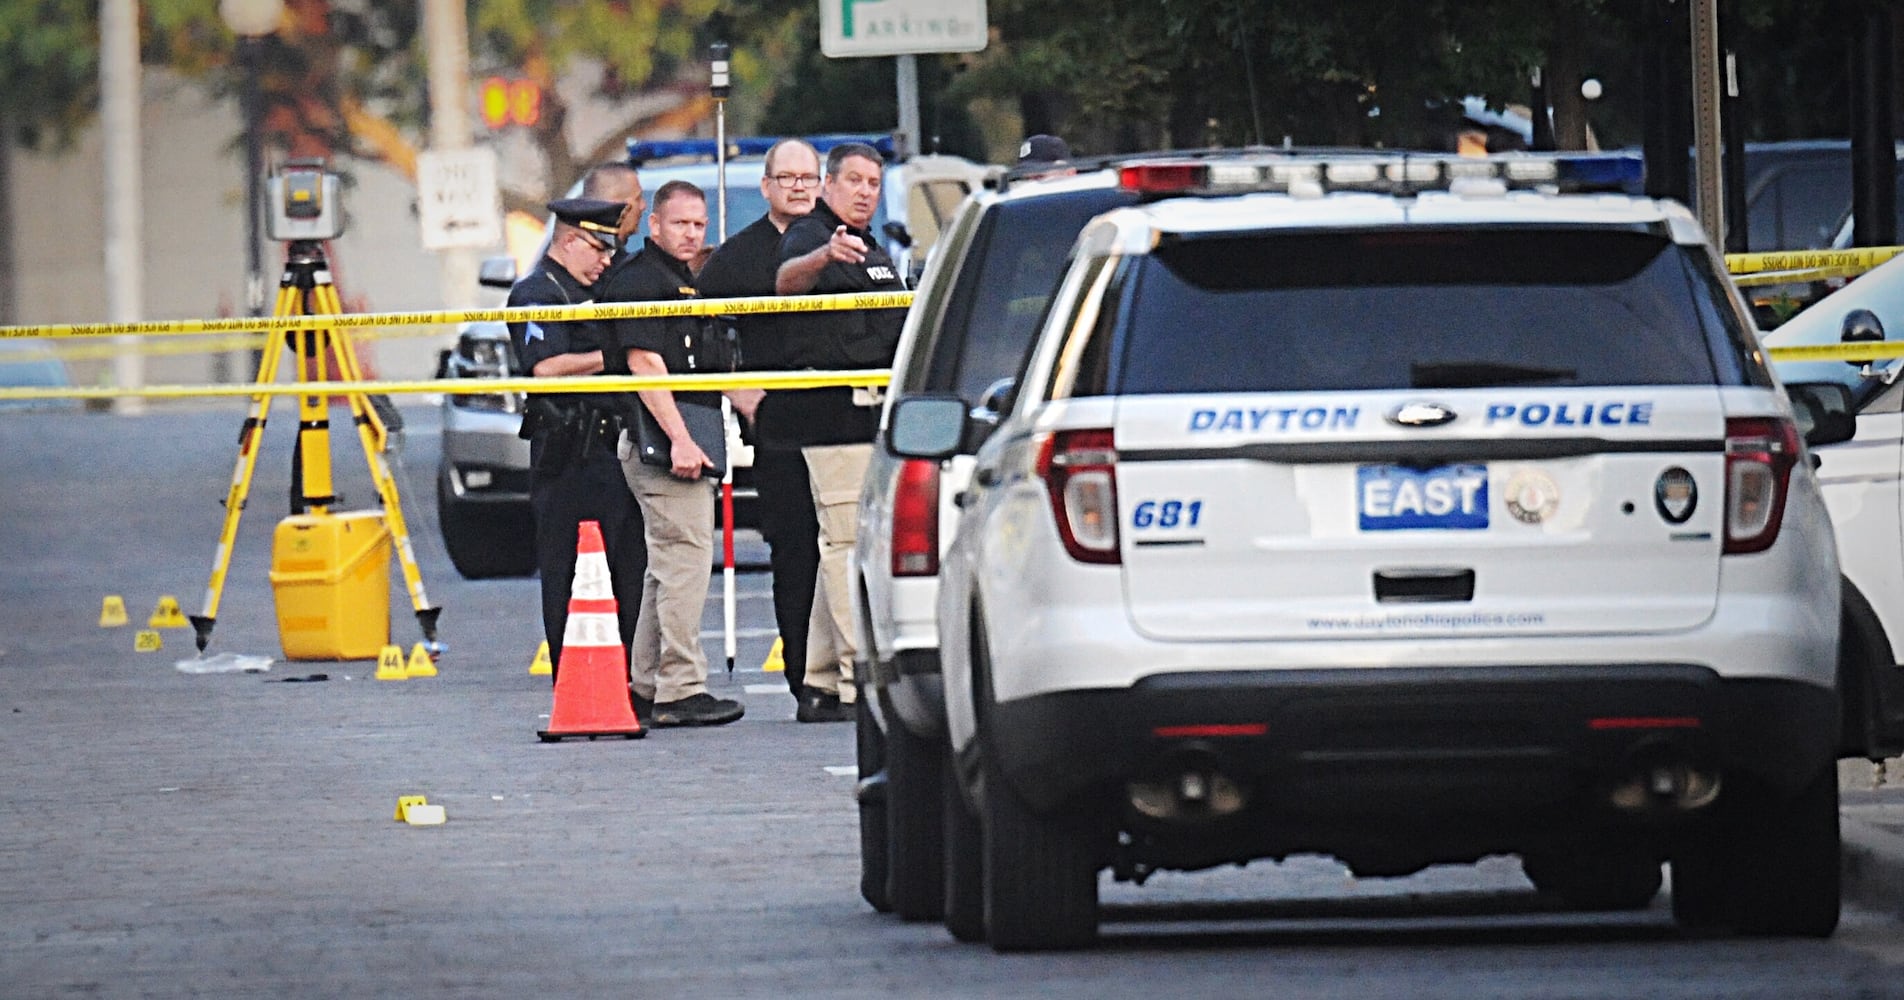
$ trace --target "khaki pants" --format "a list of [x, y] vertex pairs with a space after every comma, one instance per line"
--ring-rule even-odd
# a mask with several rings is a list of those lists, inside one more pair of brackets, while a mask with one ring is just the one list
[[644, 464], [632, 455], [622, 460], [623, 474], [642, 511], [649, 559], [642, 590], [640, 614], [630, 652], [631, 689], [639, 696], [661, 703], [677, 701], [705, 691], [708, 665], [699, 634], [711, 574], [714, 516], [710, 479], [681, 480], [664, 469]]
[[857, 645], [853, 622], [850, 558], [856, 535], [858, 501], [872, 453], [872, 444], [808, 446], [801, 450], [806, 460], [817, 519], [820, 554], [819, 580], [808, 632], [805, 686], [814, 690], [837, 694], [843, 703], [856, 701], [853, 666]]

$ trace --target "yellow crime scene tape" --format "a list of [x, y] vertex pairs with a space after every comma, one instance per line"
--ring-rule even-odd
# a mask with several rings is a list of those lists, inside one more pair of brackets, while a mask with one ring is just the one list
[[571, 306], [547, 306], [414, 312], [297, 315], [119, 323], [62, 324], [0, 327], [0, 339], [132, 336], [166, 336], [191, 334], [283, 332], [316, 329], [351, 330], [387, 326], [450, 325], [465, 322], [552, 322], [578, 320], [672, 318], [695, 316], [748, 315], [910, 307], [912, 292], [887, 292], [778, 297], [766, 296], [723, 299], [700, 299], [670, 302], [602, 303]]
[[[163, 353], [185, 353], [259, 346], [273, 333], [317, 329], [357, 329], [397, 326], [441, 326], [465, 322], [555, 322], [576, 320], [748, 315], [910, 307], [912, 292], [765, 297], [392, 313], [321, 314], [164, 321], [0, 327], [0, 339], [29, 337], [55, 339], [198, 335], [202, 338]], [[796, 389], [836, 386], [884, 386], [891, 374], [881, 369], [850, 372], [723, 373], [658, 376], [602, 376], [554, 379], [516, 378], [242, 383], [198, 386], [181, 385], [0, 388], [0, 400], [155, 398], [241, 398], [365, 393], [471, 395], [510, 392], [617, 392], [661, 388], [685, 390]], [[61, 346], [50, 350], [60, 353], [83, 351], [94, 358], [118, 354], [116, 345], [82, 347]], [[246, 335], [207, 342], [201, 335], [236, 331]], [[363, 333], [352, 333], [352, 339], [370, 339]]]
[[1770, 271], [1733, 275], [1733, 282], [1740, 287], [1754, 287], [1785, 284], [1807, 283], [1841, 277], [1853, 277], [1863, 274], [1868, 268], [1857, 265], [1838, 265], [1791, 270]]
[[1849, 268], [1854, 273], [1871, 269], [1904, 252], [1904, 246], [1855, 248], [1846, 250], [1820, 250], [1725, 254], [1726, 269], [1734, 275], [1753, 274], [1764, 272], [1809, 270], [1819, 268]]
[[146, 398], [229, 398], [366, 394], [424, 394], [467, 395], [524, 392], [547, 393], [618, 392], [652, 389], [717, 391], [735, 389], [788, 390], [843, 386], [881, 387], [890, 383], [890, 369], [691, 374], [659, 376], [602, 376], [547, 378], [530, 377], [256, 383], [213, 385], [157, 385], [133, 387], [0, 387], [0, 401], [23, 400]]
[[[95, 338], [72, 338], [66, 341], [15, 351], [4, 356], [6, 361], [59, 360], [106, 360], [131, 354], [149, 357], [175, 356], [245, 350], [261, 350], [274, 334], [250, 333], [244, 334], [167, 337], [158, 339], [137, 339], [127, 343], [101, 343]], [[352, 331], [349, 337], [358, 344], [395, 340], [454, 335], [454, 331], [423, 324]]]
[[[122, 344], [116, 341], [101, 344], [96, 338], [76, 338], [10, 352], [3, 359], [12, 362], [42, 360], [106, 360], [131, 354], [149, 357], [176, 356], [231, 351], [262, 349], [273, 334], [250, 333], [246, 334], [167, 337], [155, 340], [141, 339]], [[418, 325], [353, 331], [349, 337], [358, 344], [454, 334], [434, 326]]]
[[[187, 355], [262, 348], [267, 338], [264, 333], [171, 339], [155, 342], [137, 342], [125, 345], [114, 343], [80, 342], [34, 347], [10, 352], [0, 358], [8, 362], [51, 360], [71, 361], [90, 360], [108, 360], [128, 354], [136, 354], [150, 357]], [[369, 339], [359, 334], [359, 339]]]
[[[317, 329], [351, 330], [354, 340], [427, 335], [435, 331], [395, 332], [389, 327], [441, 327], [470, 322], [543, 322], [751, 315], [910, 307], [912, 291], [808, 296], [764, 296], [722, 299], [406, 312], [295, 315], [114, 323], [0, 326], [0, 339], [199, 336], [190, 342], [141, 345], [133, 349], [149, 354], [183, 354], [259, 347], [272, 333]], [[512, 392], [620, 392], [660, 388], [684, 390], [779, 389], [887, 385], [891, 372], [883, 370], [646, 376], [602, 376], [556, 379], [523, 378], [241, 383], [197, 386], [182, 385], [0, 388], [0, 400], [151, 398], [241, 398], [362, 393], [467, 395]], [[1798, 251], [1725, 255], [1726, 267], [1740, 286], [1796, 283], [1855, 276], [1904, 253], [1904, 245], [1835, 251]], [[1770, 348], [1766, 353], [1774, 361], [1873, 361], [1904, 357], [1904, 342]], [[126, 351], [125, 345], [61, 345], [13, 355], [17, 358], [107, 359]], [[212, 340], [207, 334], [237, 334]]]
[[1871, 342], [1861, 343], [1777, 347], [1767, 349], [1766, 354], [1774, 361], [1839, 361], [1856, 362], [1885, 360], [1904, 357], [1904, 342]]
[[[1855, 277], [1904, 253], [1904, 245], [1832, 250], [1729, 254], [1723, 259], [1735, 283], [1742, 287], [1805, 283], [1840, 277]], [[1765, 350], [1770, 360], [1791, 362], [1812, 361], [1868, 362], [1904, 357], [1904, 343], [1870, 343], [1775, 347]]]

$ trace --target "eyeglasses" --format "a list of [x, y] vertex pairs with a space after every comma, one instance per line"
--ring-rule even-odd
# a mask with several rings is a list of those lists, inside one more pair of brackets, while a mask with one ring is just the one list
[[770, 178], [783, 189], [808, 188], [817, 186], [822, 178], [816, 174], [775, 173]]
[[607, 255], [614, 253], [613, 245], [600, 241], [589, 235], [578, 230], [575, 233], [589, 249], [598, 254]]

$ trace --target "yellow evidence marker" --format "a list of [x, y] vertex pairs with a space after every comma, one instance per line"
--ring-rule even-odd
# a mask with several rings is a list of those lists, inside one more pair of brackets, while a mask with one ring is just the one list
[[548, 644], [545, 639], [539, 646], [528, 671], [531, 676], [548, 676], [553, 674], [552, 663]]
[[171, 595], [162, 595], [147, 623], [149, 628], [184, 628], [189, 626], [189, 622], [184, 616], [176, 598]]
[[785, 668], [784, 657], [784, 646], [782, 638], [777, 637], [770, 651], [762, 665], [761, 670], [765, 672], [784, 672]]
[[162, 637], [158, 631], [149, 629], [135, 632], [134, 651], [143, 653], [159, 651], [162, 647]]
[[396, 810], [395, 820], [413, 825], [440, 825], [446, 821], [446, 813], [443, 807], [428, 805], [425, 796], [421, 795], [399, 797]]
[[384, 645], [380, 652], [374, 677], [378, 680], [393, 680], [398, 681], [407, 680], [409, 677], [401, 648], [395, 645]]
[[405, 667], [406, 677], [411, 678], [434, 677], [438, 675], [438, 671], [423, 642], [418, 642], [413, 647]]
[[123, 598], [119, 595], [106, 595], [103, 600], [99, 622], [99, 626], [103, 628], [124, 626], [130, 623]]

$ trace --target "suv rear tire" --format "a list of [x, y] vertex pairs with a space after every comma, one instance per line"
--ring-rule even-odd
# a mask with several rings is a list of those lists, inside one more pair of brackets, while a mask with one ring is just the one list
[[448, 556], [459, 573], [468, 580], [498, 577], [523, 577], [533, 575], [537, 567], [534, 546], [534, 526], [529, 504], [484, 503], [458, 498], [450, 485], [451, 469], [440, 468], [437, 480], [437, 508], [440, 530]]
[[1693, 929], [1726, 929], [1753, 936], [1829, 937], [1838, 925], [1841, 897], [1840, 869], [1841, 855], [1836, 767], [1827, 764], [1798, 794], [1786, 797], [1743, 781], [1721, 797], [1712, 816], [1705, 819], [1673, 859], [1673, 910], [1678, 924]]
[[968, 629], [971, 648], [972, 686], [978, 733], [972, 747], [980, 758], [979, 782], [974, 797], [980, 821], [983, 913], [986, 934], [995, 952], [1078, 949], [1094, 942], [1098, 927], [1098, 860], [1093, 839], [1084, 827], [1038, 815], [1010, 786], [992, 752], [985, 746], [994, 704], [990, 680], [989, 640], [982, 606], [974, 599]]
[[944, 914], [944, 829], [942, 817], [941, 754], [937, 741], [919, 738], [908, 731], [903, 723], [890, 713], [885, 734], [887, 855], [888, 870], [887, 897], [893, 911], [904, 921], [938, 921]]
[[862, 873], [860, 887], [862, 898], [878, 913], [891, 913], [892, 907], [887, 893], [889, 870], [885, 760], [884, 743], [866, 698], [856, 700], [856, 751], [859, 785], [856, 791], [859, 824]]
[[986, 938], [982, 826], [961, 790], [949, 747], [942, 747], [941, 774], [944, 868], [944, 924], [955, 940], [968, 943], [983, 942]]
[[1088, 834], [1063, 822], [1037, 815], [1011, 788], [996, 767], [987, 762], [980, 791], [985, 925], [992, 948], [1001, 952], [1084, 948], [1095, 940], [1098, 928], [1097, 860]]

